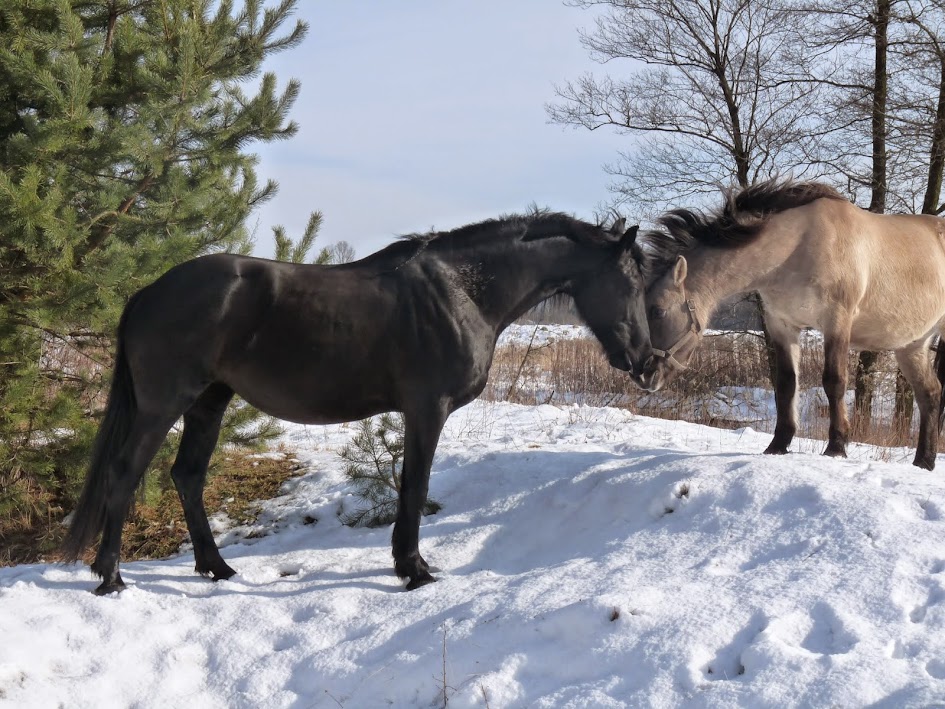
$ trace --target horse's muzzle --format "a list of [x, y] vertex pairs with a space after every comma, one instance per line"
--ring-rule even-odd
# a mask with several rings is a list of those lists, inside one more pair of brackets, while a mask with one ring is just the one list
[[656, 392], [661, 388], [664, 382], [664, 378], [661, 370], [659, 358], [652, 356], [647, 359], [639, 373], [630, 370], [630, 376], [632, 381], [639, 387], [649, 392]]
[[629, 355], [626, 351], [608, 352], [608, 360], [611, 366], [613, 367], [632, 374], [634, 369], [632, 361]]

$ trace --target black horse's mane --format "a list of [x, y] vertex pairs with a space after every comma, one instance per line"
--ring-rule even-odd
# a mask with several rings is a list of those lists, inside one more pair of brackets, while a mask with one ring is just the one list
[[545, 210], [536, 210], [524, 215], [506, 215], [463, 226], [452, 230], [442, 232], [432, 231], [427, 233], [403, 235], [402, 239], [427, 245], [439, 243], [455, 246], [462, 243], [491, 238], [526, 241], [561, 236], [583, 243], [592, 242], [600, 243], [606, 240], [602, 226], [589, 223], [564, 213]]
[[402, 235], [393, 243], [364, 259], [360, 263], [375, 262], [379, 264], [390, 263], [400, 264], [413, 258], [426, 249], [453, 248], [482, 245], [486, 240], [507, 241], [529, 241], [557, 237], [564, 237], [579, 243], [600, 244], [616, 240], [614, 236], [608, 233], [603, 226], [590, 223], [564, 213], [545, 210], [535, 210], [525, 215], [507, 215], [470, 224], [448, 231], [436, 231]]
[[642, 235], [646, 257], [645, 271], [649, 280], [658, 277], [672, 267], [678, 257], [698, 246], [734, 249], [750, 244], [758, 237], [769, 218], [776, 213], [802, 206], [821, 198], [845, 200], [844, 196], [831, 186], [821, 183], [771, 179], [739, 190], [731, 189], [723, 191], [723, 205], [707, 213], [695, 210], [675, 209], [664, 214], [657, 221], [664, 229], [645, 231]]

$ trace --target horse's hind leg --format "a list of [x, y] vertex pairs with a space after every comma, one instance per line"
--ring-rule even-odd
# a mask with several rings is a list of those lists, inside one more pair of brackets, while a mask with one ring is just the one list
[[774, 350], [775, 356], [777, 377], [775, 394], [777, 417], [774, 436], [764, 454], [786, 454], [789, 446], [797, 430], [797, 410], [796, 405], [797, 375], [800, 352], [798, 341], [799, 331], [783, 324], [773, 318], [767, 317], [766, 322]]
[[914, 465], [930, 470], [934, 468], [937, 453], [939, 429], [937, 419], [937, 406], [941, 397], [942, 388], [936, 375], [932, 368], [929, 355], [928, 340], [921, 340], [895, 352], [897, 362], [905, 377], [914, 390], [919, 409], [920, 421], [920, 428]]
[[119, 562], [122, 527], [127, 515], [133, 496], [142, 476], [159, 448], [172, 424], [175, 417], [146, 414], [139, 411], [135, 416], [127, 438], [119, 454], [109, 467], [107, 487], [108, 491], [103, 532], [96, 558], [91, 569], [104, 579], [94, 593], [101, 595], [123, 590], [125, 586], [119, 572]]
[[825, 333], [825, 362], [822, 381], [828, 402], [830, 419], [828, 443], [823, 455], [835, 457], [846, 457], [846, 447], [849, 437], [849, 418], [844, 398], [848, 379], [848, 361], [850, 341], [848, 326], [843, 332], [830, 334]]
[[223, 383], [216, 383], [208, 387], [184, 415], [184, 426], [177, 456], [171, 470], [171, 474], [181, 502], [194, 550], [196, 572], [203, 574], [211, 574], [214, 580], [228, 579], [236, 573], [222, 558], [212, 535], [204, 505], [203, 492], [208, 465], [217, 442], [224, 413], [234, 391]]

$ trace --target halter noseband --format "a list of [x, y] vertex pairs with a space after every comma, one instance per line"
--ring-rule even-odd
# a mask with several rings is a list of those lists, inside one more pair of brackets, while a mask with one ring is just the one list
[[689, 315], [690, 323], [689, 327], [685, 333], [668, 349], [664, 350], [653, 348], [653, 354], [658, 357], [663, 358], [673, 367], [682, 370], [688, 369], [687, 365], [681, 362], [675, 358], [676, 352], [693, 337], [698, 337], [703, 329], [698, 320], [692, 299], [686, 299], [685, 304]]

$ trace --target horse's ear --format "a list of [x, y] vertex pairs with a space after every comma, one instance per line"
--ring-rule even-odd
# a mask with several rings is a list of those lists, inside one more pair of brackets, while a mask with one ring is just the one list
[[685, 257], [679, 255], [673, 268], [673, 276], [674, 284], [677, 286], [681, 285], [685, 279], [687, 274], [687, 262]]
[[[639, 225], [634, 225], [627, 229], [623, 234], [620, 240], [620, 246], [623, 251], [629, 250], [635, 241], [639, 229]], [[625, 221], [622, 218], [621, 221]]]

